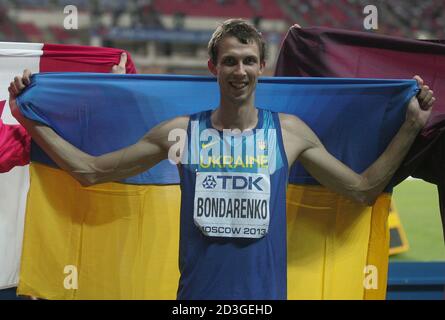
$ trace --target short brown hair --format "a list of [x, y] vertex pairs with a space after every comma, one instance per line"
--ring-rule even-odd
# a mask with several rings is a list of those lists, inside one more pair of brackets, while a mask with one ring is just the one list
[[208, 44], [208, 53], [211, 60], [214, 65], [218, 64], [217, 63], [218, 49], [219, 44], [225, 36], [233, 36], [237, 38], [242, 44], [247, 44], [253, 41], [257, 44], [259, 49], [261, 62], [265, 61], [266, 49], [266, 44], [262, 35], [253, 25], [249, 24], [246, 20], [240, 19], [230, 19], [223, 22], [214, 32]]

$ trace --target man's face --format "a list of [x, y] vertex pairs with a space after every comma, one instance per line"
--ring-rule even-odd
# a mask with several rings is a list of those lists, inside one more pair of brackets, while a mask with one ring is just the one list
[[246, 44], [241, 43], [236, 37], [228, 36], [223, 38], [218, 47], [218, 58], [216, 66], [209, 60], [209, 70], [217, 77], [222, 97], [238, 105], [245, 103], [253, 96], [258, 78], [262, 73], [266, 63], [260, 61], [260, 54], [258, 44], [253, 41]]

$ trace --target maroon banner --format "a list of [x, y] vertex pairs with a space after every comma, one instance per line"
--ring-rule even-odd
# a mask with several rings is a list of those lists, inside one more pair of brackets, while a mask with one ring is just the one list
[[404, 161], [391, 182], [393, 187], [411, 175], [437, 185], [438, 187], [443, 227], [445, 232], [445, 75], [445, 44], [440, 40], [424, 41], [381, 35], [368, 32], [361, 32], [321, 27], [305, 28], [293, 28], [289, 30], [283, 42], [277, 62], [275, 76], [367, 78], [411, 79], [415, 74], [421, 76], [434, 92], [436, 102], [430, 120], [417, 138]]

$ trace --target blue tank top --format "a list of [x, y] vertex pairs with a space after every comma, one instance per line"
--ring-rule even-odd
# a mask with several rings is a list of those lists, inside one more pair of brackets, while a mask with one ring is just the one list
[[283, 144], [278, 114], [264, 109], [258, 109], [258, 121], [255, 129], [239, 133], [228, 130], [218, 131], [212, 127], [210, 118], [212, 111], [206, 111], [191, 116], [188, 128], [188, 140], [181, 160], [181, 200], [179, 265], [181, 275], [178, 290], [178, 299], [287, 299], [286, 222], [286, 189], [288, 177], [288, 166]]

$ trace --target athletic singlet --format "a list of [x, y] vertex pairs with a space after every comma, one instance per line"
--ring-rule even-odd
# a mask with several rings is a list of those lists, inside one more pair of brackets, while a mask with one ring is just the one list
[[287, 292], [286, 255], [286, 190], [288, 175], [288, 166], [283, 144], [278, 114], [258, 108], [258, 123], [254, 129], [241, 133], [228, 130], [218, 131], [211, 126], [211, 111], [202, 112], [191, 116], [188, 127], [188, 140], [181, 160], [181, 202], [179, 264], [181, 274], [178, 291], [178, 299], [286, 299]]

